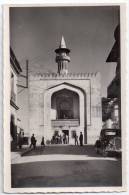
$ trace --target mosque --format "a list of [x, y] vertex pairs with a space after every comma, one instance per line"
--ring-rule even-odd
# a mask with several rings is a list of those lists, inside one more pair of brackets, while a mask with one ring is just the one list
[[30, 136], [34, 133], [36, 137], [38, 143], [40, 143], [43, 135], [46, 143], [51, 143], [52, 137], [56, 134], [62, 135], [65, 134], [68, 138], [68, 144], [74, 144], [74, 137], [75, 133], [79, 136], [81, 131], [84, 139], [84, 144], [94, 144], [100, 133], [102, 126], [102, 118], [101, 95], [101, 78], [99, 72], [91, 73], [69, 73], [68, 69], [70, 61], [70, 49], [67, 48], [65, 42], [63, 35], [59, 45], [59, 48], [55, 49], [56, 56], [55, 60], [58, 68], [56, 73], [30, 74], [29, 77], [29, 132]]

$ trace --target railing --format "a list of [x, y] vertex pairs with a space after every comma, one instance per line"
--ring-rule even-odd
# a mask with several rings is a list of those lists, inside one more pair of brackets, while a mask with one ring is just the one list
[[56, 120], [51, 120], [51, 125], [56, 127], [63, 126], [79, 126], [79, 119], [58, 119]]
[[16, 102], [16, 95], [12, 90], [11, 92], [11, 100], [14, 102]]

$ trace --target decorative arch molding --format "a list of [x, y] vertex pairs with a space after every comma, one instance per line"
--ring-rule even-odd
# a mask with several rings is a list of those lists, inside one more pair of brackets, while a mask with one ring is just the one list
[[50, 114], [51, 112], [51, 98], [53, 94], [54, 93], [63, 89], [66, 89], [74, 92], [78, 94], [79, 98], [79, 102], [80, 116], [80, 123], [79, 127], [82, 131], [84, 134], [85, 124], [85, 94], [82, 89], [76, 86], [72, 85], [68, 83], [62, 83], [60, 84], [47, 89], [45, 92], [44, 97], [44, 135], [45, 139], [49, 139], [52, 135], [51, 118]]
[[81, 91], [83, 91], [81, 92], [85, 94], [85, 92], [82, 88], [72, 84], [65, 82], [62, 83], [54, 86], [53, 86], [47, 89], [47, 90], [55, 88], [59, 86], [62, 86], [63, 85], [75, 88]]

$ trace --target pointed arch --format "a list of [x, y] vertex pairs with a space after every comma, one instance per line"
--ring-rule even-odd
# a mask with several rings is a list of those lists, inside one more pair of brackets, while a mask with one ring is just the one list
[[54, 93], [63, 89], [66, 89], [74, 92], [78, 94], [79, 98], [79, 102], [80, 116], [80, 121], [79, 128], [84, 134], [85, 124], [85, 95], [82, 89], [74, 85], [72, 85], [68, 83], [64, 82], [66, 83], [62, 83], [58, 85], [51, 87], [47, 89], [44, 95], [44, 133], [45, 139], [50, 139], [51, 136], [52, 138], [52, 134], [51, 119], [50, 113], [51, 107], [51, 98], [53, 94]]

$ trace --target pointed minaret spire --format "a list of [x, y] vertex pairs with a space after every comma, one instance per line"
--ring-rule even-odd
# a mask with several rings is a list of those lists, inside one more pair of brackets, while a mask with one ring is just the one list
[[59, 48], [66, 48], [66, 44], [63, 36], [63, 34], [60, 42]]
[[63, 35], [60, 42], [59, 48], [55, 50], [56, 54], [56, 61], [58, 65], [58, 73], [61, 74], [67, 74], [68, 72], [68, 62], [70, 62], [70, 58], [69, 55], [70, 51], [66, 46], [65, 41]]

